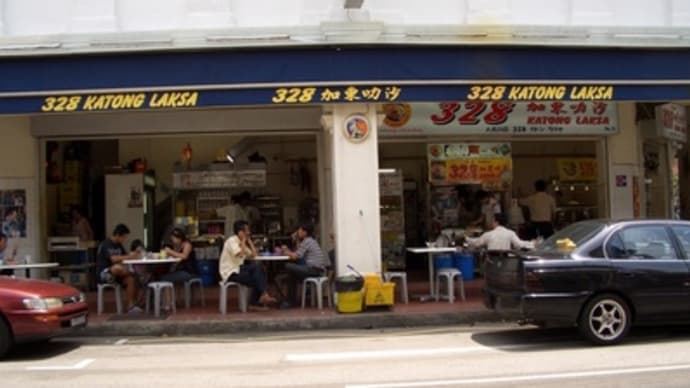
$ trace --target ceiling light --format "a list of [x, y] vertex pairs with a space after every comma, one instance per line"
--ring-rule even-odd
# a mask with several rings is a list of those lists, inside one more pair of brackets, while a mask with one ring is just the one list
[[225, 156], [228, 162], [232, 164], [236, 163], [235, 162], [235, 158], [230, 152], [226, 152], [226, 154]]

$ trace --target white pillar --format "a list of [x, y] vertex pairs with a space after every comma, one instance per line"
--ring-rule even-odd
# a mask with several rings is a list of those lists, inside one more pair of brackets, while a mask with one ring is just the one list
[[[381, 272], [380, 218], [379, 197], [377, 118], [375, 105], [359, 104], [335, 105], [329, 113], [325, 113], [322, 122], [327, 131], [326, 136], [332, 140], [332, 168], [333, 222], [336, 244], [337, 274], [349, 273], [348, 264], [361, 273]], [[348, 121], [352, 123], [353, 114], [359, 116], [368, 128], [368, 135], [362, 140], [358, 141], [347, 136], [346, 128]]]
[[636, 112], [635, 103], [625, 102], [618, 102], [618, 117], [619, 133], [608, 138], [607, 145], [608, 162], [609, 204], [610, 217], [615, 219], [624, 218], [632, 218], [646, 214], [645, 210], [644, 177], [644, 169], [642, 165], [642, 144], [640, 131], [635, 120]]

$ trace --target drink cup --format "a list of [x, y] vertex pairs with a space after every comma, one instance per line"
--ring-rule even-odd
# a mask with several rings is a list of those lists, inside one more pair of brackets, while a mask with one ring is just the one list
[[32, 259], [31, 255], [25, 255], [25, 263], [27, 264], [31, 264], [32, 260]]

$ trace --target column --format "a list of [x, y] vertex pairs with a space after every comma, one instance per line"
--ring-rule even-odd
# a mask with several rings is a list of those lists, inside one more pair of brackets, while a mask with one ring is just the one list
[[609, 202], [609, 216], [616, 219], [641, 217], [646, 213], [644, 207], [645, 202], [644, 193], [644, 169], [642, 165], [642, 148], [641, 133], [635, 120], [636, 112], [635, 102], [619, 102], [618, 107], [618, 119], [619, 133], [608, 138], [607, 143], [608, 166]]
[[379, 196], [377, 118], [375, 105], [359, 104], [334, 105], [328, 113], [323, 113], [322, 122], [326, 130], [326, 137], [331, 140], [333, 229], [335, 233], [335, 243], [337, 262], [337, 274], [349, 273], [348, 264], [363, 273], [381, 271], [380, 221]]

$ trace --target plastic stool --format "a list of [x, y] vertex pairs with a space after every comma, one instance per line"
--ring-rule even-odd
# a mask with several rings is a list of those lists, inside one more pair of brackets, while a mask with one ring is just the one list
[[153, 290], [154, 302], [154, 317], [160, 317], [161, 303], [161, 295], [163, 291], [167, 289], [171, 296], [171, 300], [172, 310], [175, 314], [176, 310], [176, 304], [174, 284], [171, 282], [150, 282], [148, 286], [146, 294], [146, 312], [148, 313], [150, 310], [150, 305], [151, 293]]
[[462, 272], [455, 268], [445, 268], [438, 271], [436, 275], [435, 290], [435, 296], [437, 303], [440, 298], [440, 283], [442, 278], [445, 278], [446, 282], [446, 289], [448, 294], [447, 296], [450, 303], [454, 303], [455, 299], [454, 290], [454, 280], [459, 279], [461, 298], [463, 300], [465, 300], [465, 296], [464, 283], [462, 276]]
[[384, 272], [384, 279], [387, 283], [395, 280], [399, 280], [402, 297], [404, 303], [408, 305], [409, 301], [407, 283], [407, 276], [406, 272]]
[[205, 302], [203, 284], [201, 277], [195, 277], [184, 282], [185, 298], [185, 305], [186, 309], [190, 309], [192, 301], [192, 286], [196, 284], [199, 288], [201, 303], [202, 307], [205, 307]]
[[238, 299], [239, 309], [241, 313], [246, 313], [247, 311], [248, 300], [250, 295], [250, 289], [242, 284], [234, 282], [224, 282], [219, 282], [220, 290], [219, 307], [220, 313], [224, 315], [227, 314], [227, 294], [228, 288], [233, 287], [238, 287]]
[[314, 299], [316, 296], [316, 303], [319, 309], [323, 309], [323, 305], [324, 287], [327, 287], [327, 291], [326, 294], [328, 302], [328, 306], [332, 309], [332, 301], [330, 289], [330, 284], [329, 279], [326, 275], [322, 277], [308, 277], [304, 279], [302, 286], [302, 309], [306, 308], [306, 296], [309, 285], [313, 285], [313, 291], [311, 297], [311, 305], [314, 306]]
[[97, 285], [97, 314], [99, 315], [103, 313], [104, 307], [104, 300], [103, 298], [105, 290], [110, 289], [114, 290], [115, 296], [116, 306], [116, 310], [117, 314], [122, 314], [122, 305], [121, 286], [116, 283], [103, 283]]

